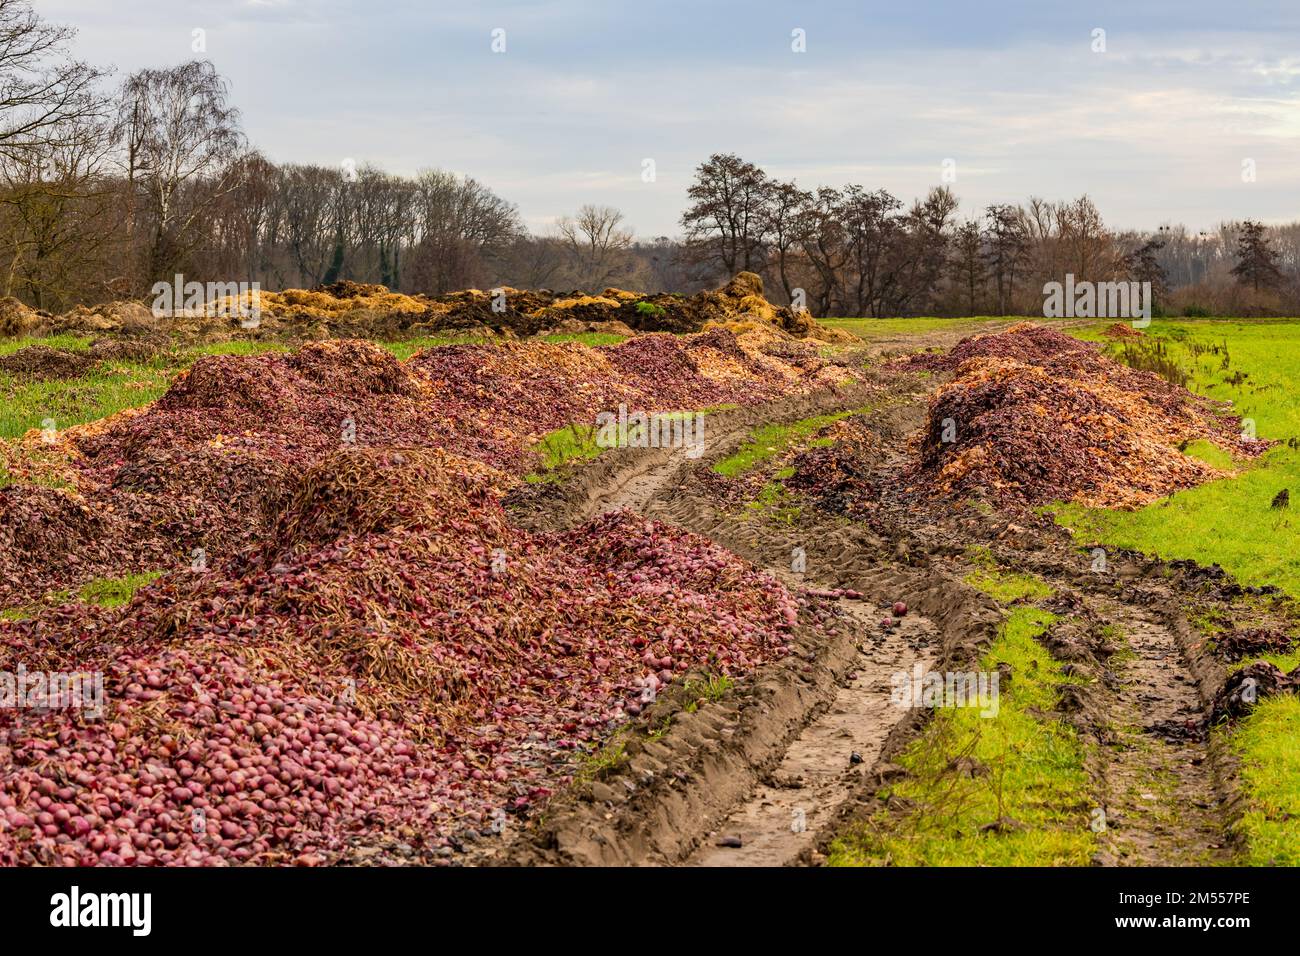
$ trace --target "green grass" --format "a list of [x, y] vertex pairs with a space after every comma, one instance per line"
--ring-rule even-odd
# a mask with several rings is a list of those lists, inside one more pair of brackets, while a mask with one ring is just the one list
[[[1036, 638], [1056, 619], [1050, 612], [1025, 605], [1012, 610], [993, 645], [979, 665], [991, 673], [1000, 662], [1011, 665], [1013, 679], [1008, 687], [1000, 687], [997, 716], [986, 719], [977, 707], [937, 708], [922, 735], [906, 749], [897, 762], [910, 773], [888, 791], [906, 809], [880, 812], [846, 832], [831, 846], [831, 866], [1087, 866], [1097, 846], [1089, 825], [1091, 801], [1083, 745], [1070, 727], [1042, 715], [1055, 707], [1059, 685], [1070, 681]], [[973, 775], [953, 768], [957, 760], [980, 769]], [[999, 820], [1013, 822], [999, 829], [984, 829]]]
[[[286, 350], [286, 346], [276, 343], [239, 340], [188, 347], [162, 352], [146, 361], [111, 361], [101, 363], [84, 374], [73, 378], [30, 381], [5, 373], [0, 373], [0, 438], [18, 438], [30, 429], [40, 429], [48, 418], [58, 430], [107, 417], [126, 409], [144, 405], [163, 395], [179, 372], [204, 355], [247, 355]], [[67, 335], [46, 339], [28, 339], [0, 343], [0, 347], [11, 352], [26, 345], [43, 344], [66, 348], [84, 348], [86, 340]]]
[[[91, 581], [77, 591], [77, 597], [84, 602], [110, 608], [120, 606], [130, 601], [136, 591], [161, 577], [164, 571], [152, 571], [128, 575], [120, 578], [100, 578]], [[0, 609], [0, 619], [19, 620], [33, 616], [41, 605], [22, 606]], [[41, 601], [46, 605], [55, 606], [68, 602], [74, 594], [68, 589], [48, 592]]]
[[1231, 743], [1241, 758], [1240, 784], [1247, 797], [1247, 807], [1239, 823], [1239, 829], [1247, 841], [1243, 864], [1300, 866], [1300, 841], [1297, 837], [1297, 822], [1300, 818], [1300, 711], [1300, 699], [1293, 694], [1265, 699], [1257, 705], [1248, 719], [1241, 724]]
[[68, 334], [63, 334], [54, 336], [22, 338], [0, 339], [0, 356], [8, 355], [28, 346], [45, 346], [51, 348], [75, 351], [83, 351], [89, 348], [91, 339], [87, 337]]
[[628, 336], [615, 333], [590, 332], [582, 333], [561, 333], [539, 336], [538, 340], [549, 343], [557, 343], [576, 342], [592, 347], [608, 345], [614, 345], [626, 340]]
[[626, 751], [626, 741], [618, 734], [604, 745], [592, 751], [579, 756], [573, 779], [575, 783], [590, 782], [621, 766], [631, 758]]
[[97, 579], [83, 586], [79, 593], [83, 601], [107, 607], [115, 607], [127, 603], [138, 589], [151, 583], [162, 575], [162, 570], [129, 575], [119, 578], [107, 578]]
[[686, 681], [682, 688], [682, 694], [688, 701], [682, 709], [690, 714], [695, 712], [702, 703], [719, 701], [734, 685], [734, 681], [726, 675], [711, 675], [705, 678], [699, 678]]
[[1002, 604], [1010, 604], [1020, 601], [1036, 601], [1050, 596], [1053, 592], [1050, 586], [1033, 574], [1014, 572], [1000, 568], [992, 550], [986, 545], [973, 545], [966, 550], [966, 557], [977, 567], [963, 578], [967, 584], [989, 595]]
[[[1223, 451], [1199, 441], [1185, 451], [1220, 468], [1241, 468], [1239, 475], [1189, 489], [1135, 511], [1109, 511], [1072, 505], [1055, 507], [1057, 522], [1073, 529], [1077, 539], [1133, 549], [1169, 559], [1190, 558], [1204, 564], [1217, 563], [1244, 585], [1276, 585], [1293, 597], [1300, 596], [1300, 528], [1295, 509], [1300, 507], [1300, 443], [1290, 448], [1285, 440], [1300, 437], [1300, 320], [1155, 320], [1146, 335], [1164, 344], [1168, 357], [1188, 374], [1188, 388], [1212, 398], [1232, 402], [1235, 413], [1254, 422], [1257, 436], [1281, 442], [1255, 462], [1233, 463]], [[1240, 829], [1245, 838], [1244, 863], [1300, 865], [1300, 699], [1288, 695], [1261, 701], [1249, 716], [1226, 732], [1241, 761], [1240, 788], [1245, 801]], [[1287, 671], [1300, 664], [1300, 653], [1262, 655]], [[1293, 507], [1273, 510], [1270, 503], [1281, 489], [1290, 489]], [[1195, 621], [1211, 639], [1217, 630], [1214, 621]], [[1099, 326], [1081, 331], [1080, 338], [1100, 341]], [[1107, 345], [1113, 355], [1121, 346]]]
[[132, 363], [124, 363], [105, 369], [98, 369], [77, 378], [25, 382], [0, 372], [0, 438], [17, 438], [30, 429], [39, 429], [47, 419], [59, 430], [75, 425], [97, 420], [129, 408], [146, 404], [164, 394], [174, 375], [174, 371], [163, 367]]
[[1233, 456], [1212, 442], [1202, 440], [1198, 440], [1188, 444], [1182, 451], [1185, 455], [1203, 462], [1221, 471], [1233, 471], [1240, 467], [1242, 463], [1235, 461]]
[[735, 477], [751, 470], [766, 460], [779, 455], [796, 442], [837, 421], [856, 413], [853, 409], [840, 412], [818, 416], [787, 424], [774, 424], [762, 426], [754, 430], [750, 441], [744, 444], [736, 453], [715, 463], [712, 470], [726, 477]]
[[[753, 515], [761, 515], [776, 522], [792, 526], [796, 524], [802, 515], [802, 506], [796, 502], [799, 500], [777, 481], [766, 481], [753, 499], [745, 503], [745, 508]], [[789, 477], [793, 473], [793, 469], [781, 469], [774, 477]]]
[[[1216, 563], [1247, 585], [1274, 584], [1300, 598], [1300, 448], [1288, 448], [1284, 440], [1300, 436], [1300, 320], [1276, 321], [1205, 320], [1155, 321], [1146, 333], [1164, 342], [1171, 356], [1191, 374], [1190, 388], [1211, 398], [1233, 401], [1236, 414], [1254, 420], [1257, 436], [1283, 441], [1256, 461], [1245, 464], [1240, 474], [1181, 492], [1134, 511], [1112, 511], [1072, 505], [1053, 506], [1058, 522], [1074, 530], [1076, 537], [1172, 559], [1194, 559], [1203, 564]], [[1198, 442], [1186, 451], [1219, 467], [1233, 467], [1225, 452]], [[1272, 499], [1285, 487], [1294, 499], [1291, 509], [1271, 509]]]
[[[534, 471], [525, 476], [525, 480], [531, 483], [560, 481], [564, 467], [580, 462], [595, 459], [607, 449], [597, 443], [599, 428], [595, 425], [573, 423], [554, 430], [541, 437], [531, 448], [540, 455], [540, 462]], [[737, 408], [735, 404], [722, 404], [699, 410], [684, 410], [656, 413], [661, 419], [671, 420], [699, 414], [706, 414]], [[629, 441], [638, 434], [634, 429], [629, 428]]]
[[533, 448], [542, 456], [538, 469], [526, 476], [526, 481], [535, 482], [557, 480], [561, 468], [574, 462], [590, 460], [599, 456], [604, 450], [597, 442], [597, 427], [593, 425], [582, 425], [572, 424], [547, 433]]
[[1034, 575], [1012, 572], [978, 569], [969, 573], [965, 578], [966, 583], [992, 597], [1000, 603], [1009, 604], [1026, 600], [1030, 601], [1039, 600], [1048, 596], [1052, 593], [1051, 587]]

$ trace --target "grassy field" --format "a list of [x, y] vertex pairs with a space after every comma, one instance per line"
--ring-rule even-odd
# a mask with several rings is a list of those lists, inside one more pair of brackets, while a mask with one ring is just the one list
[[[107, 361], [77, 377], [31, 381], [8, 373], [0, 373], [0, 438], [16, 438], [33, 428], [41, 428], [48, 418], [57, 430], [96, 420], [126, 409], [147, 404], [162, 395], [179, 372], [204, 355], [229, 354], [249, 354], [286, 349], [284, 345], [247, 341], [232, 341], [198, 346], [184, 347], [160, 353], [145, 361]], [[0, 356], [30, 345], [39, 345], [77, 351], [87, 349], [91, 340], [72, 336], [58, 336], [46, 338], [0, 341]]]
[[[1253, 422], [1257, 436], [1279, 443], [1257, 461], [1234, 464], [1220, 449], [1187, 449], [1219, 467], [1235, 467], [1237, 476], [1196, 487], [1132, 512], [1066, 506], [1057, 510], [1057, 521], [1073, 529], [1079, 541], [1130, 548], [1167, 558], [1191, 558], [1203, 564], [1217, 563], [1241, 582], [1252, 585], [1276, 584], [1293, 597], [1300, 597], [1300, 524], [1292, 508], [1300, 506], [1300, 442], [1288, 443], [1300, 435], [1300, 320], [1158, 320], [1147, 331], [1148, 338], [1163, 344], [1166, 357], [1188, 375], [1187, 387], [1212, 398], [1231, 402], [1234, 412]], [[1300, 846], [1295, 839], [1295, 820], [1300, 817], [1300, 702], [1293, 695], [1264, 699], [1233, 733], [1230, 744], [1241, 758], [1241, 785], [1247, 801], [1240, 827], [1246, 841], [1246, 863], [1300, 865]], [[1287, 671], [1300, 664], [1300, 652], [1266, 657]], [[1296, 499], [1293, 507], [1273, 508], [1272, 501], [1285, 488]], [[1079, 332], [1079, 338], [1100, 340], [1099, 327]]]
[[733, 454], [715, 463], [712, 470], [725, 477], [735, 477], [752, 469], [763, 461], [782, 453], [793, 444], [804, 439], [830, 424], [854, 414], [853, 409], [840, 412], [817, 416], [787, 424], [779, 423], [761, 426], [753, 431], [752, 437]]

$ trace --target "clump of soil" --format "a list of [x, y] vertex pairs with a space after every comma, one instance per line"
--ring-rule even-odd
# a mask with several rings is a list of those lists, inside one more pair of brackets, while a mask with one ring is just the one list
[[15, 297], [7, 296], [0, 298], [0, 336], [10, 336], [15, 337], [31, 334], [34, 329], [49, 318], [49, 314], [33, 310]]
[[41, 345], [26, 346], [0, 358], [0, 371], [27, 380], [41, 380], [74, 378], [85, 374], [102, 361], [144, 361], [158, 352], [157, 347], [148, 341], [136, 339], [97, 339], [87, 349], [81, 350], [57, 348]]
[[0, 357], [0, 371], [20, 378], [38, 380], [76, 377], [85, 373], [97, 361], [87, 352], [53, 348], [42, 345], [31, 345]]
[[861, 518], [875, 511], [879, 505], [879, 491], [872, 477], [879, 464], [881, 456], [880, 438], [869, 428], [867, 416], [855, 415], [834, 423], [814, 436], [815, 444], [801, 452], [790, 462], [794, 473], [783, 482], [787, 488], [801, 492], [824, 510], [832, 513]]
[[728, 324], [735, 323], [758, 325], [796, 338], [812, 338], [829, 342], [850, 343], [858, 340], [849, 333], [824, 327], [805, 312], [796, 312], [774, 305], [765, 298], [762, 277], [750, 272], [740, 272], [721, 288], [686, 296], [670, 294], [647, 295], [609, 288], [598, 296], [575, 293], [556, 299], [537, 315], [557, 324], [573, 320], [584, 322], [618, 321], [637, 331], [684, 333], [701, 331], [710, 323]]
[[1245, 658], [1267, 654], [1286, 654], [1292, 650], [1293, 639], [1282, 629], [1275, 627], [1236, 629], [1215, 637], [1215, 649], [1220, 656], [1229, 661], [1238, 661]]
[[51, 335], [66, 334], [109, 334], [130, 336], [147, 335], [158, 331], [159, 324], [148, 307], [137, 301], [115, 301], [90, 307], [80, 305], [60, 315], [47, 318], [30, 330], [30, 334]]
[[824, 327], [805, 312], [795, 313], [766, 301], [760, 276], [743, 271], [721, 288], [692, 295], [638, 293], [612, 288], [595, 295], [579, 291], [563, 293], [502, 287], [489, 290], [469, 289], [433, 296], [396, 293], [381, 285], [340, 281], [310, 289], [248, 292], [159, 316], [141, 301], [118, 301], [90, 307], [80, 305], [57, 317], [33, 311], [14, 298], [0, 300], [0, 335], [80, 333], [136, 336], [163, 332], [188, 339], [215, 341], [235, 337], [271, 337], [294, 340], [358, 337], [387, 339], [451, 332], [526, 338], [545, 331], [588, 331], [692, 333], [702, 331], [708, 323], [756, 323], [784, 335], [833, 342], [856, 342], [852, 334]]

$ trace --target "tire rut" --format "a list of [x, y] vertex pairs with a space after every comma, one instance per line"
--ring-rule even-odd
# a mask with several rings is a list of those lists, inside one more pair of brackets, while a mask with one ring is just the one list
[[[701, 463], [677, 449], [629, 453], [597, 467], [586, 492], [576, 489], [565, 510], [568, 523], [626, 508], [709, 537], [796, 587], [853, 587], [867, 598], [841, 604], [853, 623], [849, 646], [829, 651], [837, 661], [832, 682], [782, 720], [794, 722], [772, 761], [729, 765], [726, 795], [681, 802], [667, 840], [653, 839], [651, 852], [622, 849], [618, 861], [706, 866], [787, 865], [814, 862], [867, 789], [867, 770], [918, 729], [914, 716], [889, 705], [890, 676], [919, 662], [938, 668], [971, 658], [971, 650], [992, 641], [1001, 618], [988, 601], [961, 584], [961, 570], [927, 565], [904, 567], [885, 556], [897, 542], [858, 526], [815, 524], [783, 531], [734, 520], [692, 487], [691, 470]], [[1213, 754], [1203, 732], [1207, 689], [1170, 607], [1145, 606], [1172, 596], [1130, 588], [1117, 591], [1061, 575], [1060, 552], [1043, 540], [1041, 549], [1022, 552], [1008, 570], [1033, 570], [1076, 595], [1092, 619], [1114, 623], [1126, 638], [1127, 651], [1109, 660], [1088, 692], [1087, 716], [1075, 726], [1098, 737], [1089, 767], [1106, 824], [1095, 861], [1099, 865], [1189, 865], [1226, 861], [1228, 840]], [[739, 446], [756, 423], [794, 420], [828, 408], [805, 403], [764, 409], [762, 417], [722, 418], [720, 432], [710, 436], [710, 458]], [[880, 609], [904, 595], [914, 608], [899, 629], [879, 628]], [[921, 553], [941, 550], [934, 536], [949, 533], [922, 525], [902, 534]], [[795, 575], [785, 564], [792, 544], [807, 546], [810, 573]], [[899, 437], [916, 427], [897, 407], [888, 413], [900, 426]]]
[[1217, 798], [1215, 776], [1206, 736], [1204, 707], [1195, 680], [1173, 631], [1152, 610], [1107, 599], [1096, 603], [1097, 609], [1122, 632], [1125, 648], [1113, 664], [1106, 713], [1109, 729], [1102, 774], [1105, 813], [1104, 850], [1098, 862], [1114, 865], [1202, 865], [1226, 861], [1225, 816]]
[[[919, 662], [927, 669], [937, 660], [937, 626], [918, 614], [903, 618], [895, 628], [884, 630], [879, 625], [882, 612], [867, 602], [850, 601], [841, 605], [851, 622], [856, 650], [849, 669], [830, 704], [806, 714], [804, 725], [786, 747], [777, 767], [768, 773], [739, 801], [734, 803], [717, 826], [699, 835], [699, 845], [682, 863], [691, 866], [779, 866], [811, 863], [816, 849], [832, 836], [843, 805], [861, 789], [864, 774], [875, 764], [891, 732], [908, 716], [891, 703], [892, 675], [909, 671]], [[610, 488], [590, 497], [582, 519], [625, 508], [709, 535], [715, 529], [698, 525], [682, 509], [670, 507], [667, 499], [689, 479], [686, 473], [696, 463], [680, 450], [643, 456], [613, 481]], [[819, 584], [834, 586], [761, 561], [756, 562], [794, 589]], [[750, 428], [742, 425], [710, 438], [712, 447], [729, 447], [748, 437]], [[882, 608], [893, 600], [881, 598]]]
[[[693, 866], [781, 866], [809, 862], [810, 848], [820, 843], [837, 822], [837, 809], [861, 787], [859, 768], [873, 766], [900, 714], [891, 702], [892, 675], [919, 661], [926, 669], [931, 665], [935, 625], [922, 618], [909, 618], [902, 627], [883, 633], [873, 642], [860, 645], [850, 673], [826, 711], [806, 725], [785, 752], [777, 769], [765, 777], [745, 801], [737, 806], [685, 862]], [[862, 607], [845, 608], [862, 633], [870, 633], [875, 620]]]

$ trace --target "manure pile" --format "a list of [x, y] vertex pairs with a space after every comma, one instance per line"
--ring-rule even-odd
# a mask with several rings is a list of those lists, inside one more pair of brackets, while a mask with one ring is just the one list
[[[703, 331], [711, 324], [723, 324], [737, 332], [754, 327], [788, 338], [847, 343], [858, 341], [851, 334], [823, 326], [805, 311], [797, 313], [767, 301], [760, 276], [742, 271], [719, 289], [684, 295], [607, 289], [598, 294], [504, 287], [488, 290], [470, 289], [436, 295], [406, 295], [379, 285], [342, 281], [307, 290], [245, 292], [155, 318], [149, 306], [139, 301], [119, 301], [90, 307], [80, 306], [60, 315], [31, 309], [12, 297], [0, 299], [0, 335], [113, 334], [138, 337], [165, 334], [193, 340], [212, 341], [234, 338], [275, 338], [293, 340], [358, 337], [384, 339], [447, 333], [480, 333], [522, 338], [545, 332], [607, 331], [625, 334], [640, 332], [690, 333]], [[252, 308], [257, 310], [257, 324], [250, 324]]]

